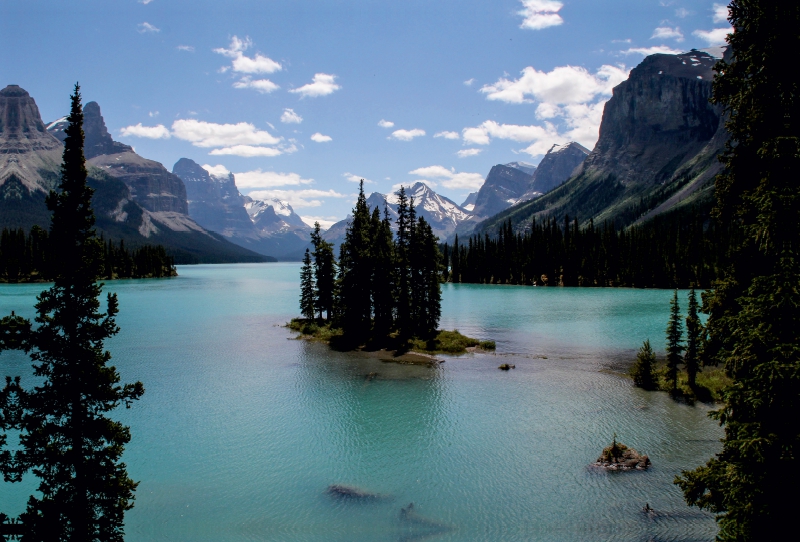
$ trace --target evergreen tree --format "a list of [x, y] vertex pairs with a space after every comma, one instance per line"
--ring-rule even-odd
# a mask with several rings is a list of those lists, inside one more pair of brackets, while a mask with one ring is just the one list
[[710, 315], [706, 327], [708, 338], [703, 348], [704, 362], [721, 363], [732, 380], [721, 409], [715, 415], [725, 429], [722, 451], [700, 468], [684, 473], [677, 480], [688, 503], [718, 513], [719, 540], [781, 540], [795, 529], [796, 499], [792, 497], [800, 481], [800, 343], [800, 272], [798, 268], [800, 209], [797, 174], [800, 169], [800, 96], [797, 72], [787, 64], [787, 54], [796, 44], [800, 13], [800, 3], [759, 0], [732, 0], [729, 20], [736, 31], [727, 37], [734, 56], [717, 64], [713, 100], [724, 107], [730, 137], [723, 160], [725, 172], [716, 179], [717, 220], [738, 220], [743, 233], [724, 276], [704, 299], [704, 311]]
[[416, 322], [416, 335], [425, 339], [435, 336], [441, 314], [441, 303], [440, 270], [442, 257], [438, 247], [438, 239], [433, 233], [431, 226], [425, 221], [424, 217], [420, 217], [416, 226], [415, 258], [419, 266], [417, 270], [418, 277], [414, 280], [418, 283], [418, 298], [415, 305], [417, 317]]
[[311, 262], [310, 250], [307, 248], [304, 255], [303, 261], [303, 265], [301, 269], [301, 288], [300, 305], [302, 317], [311, 320], [315, 317], [315, 290], [313, 278], [313, 270]]
[[389, 215], [388, 207], [384, 207], [384, 218], [381, 221], [378, 208], [373, 211], [372, 222], [372, 227], [374, 243], [373, 256], [374, 264], [373, 283], [372, 287], [374, 318], [374, 337], [379, 338], [388, 336], [393, 329], [394, 321], [393, 311], [394, 307], [395, 270], [394, 265], [394, 242]]
[[314, 248], [312, 255], [314, 259], [314, 280], [316, 287], [314, 303], [320, 319], [323, 319], [323, 311], [326, 315], [328, 320], [332, 319], [335, 293], [336, 265], [333, 250], [333, 245], [321, 238], [319, 222], [315, 222], [315, 226], [311, 236], [311, 241]]
[[646, 390], [653, 390], [657, 389], [656, 356], [652, 349], [648, 338], [643, 344], [637, 354], [636, 360], [631, 369], [631, 374], [635, 385]]
[[121, 404], [128, 406], [143, 394], [142, 383], [121, 385], [117, 368], [107, 365], [112, 355], [104, 349], [104, 340], [119, 332], [114, 319], [119, 310], [116, 295], [107, 294], [105, 313], [100, 312], [101, 285], [95, 281], [102, 271], [102, 248], [93, 228], [95, 219], [90, 204], [92, 191], [86, 184], [87, 173], [83, 151], [83, 117], [79, 88], [76, 84], [67, 127], [59, 193], [51, 192], [46, 201], [52, 216], [50, 235], [55, 277], [53, 286], [38, 296], [36, 322], [39, 326], [27, 332], [22, 347], [31, 354], [35, 375], [42, 382], [29, 391], [19, 386], [19, 380], [9, 381], [3, 394], [5, 427], [12, 425], [19, 431], [20, 449], [14, 454], [7, 452], [0, 457], [0, 466], [6, 479], [18, 480], [29, 470], [39, 479], [39, 496], [31, 496], [21, 517], [24, 540], [93, 541], [123, 541], [124, 512], [132, 507], [136, 483], [129, 478], [125, 464], [120, 461], [124, 446], [130, 439], [130, 429], [105, 415]]
[[371, 219], [363, 188], [362, 179], [356, 205], [353, 211], [353, 219], [347, 228], [344, 240], [340, 246], [339, 271], [339, 291], [337, 317], [344, 334], [353, 339], [363, 339], [369, 332], [371, 327], [372, 275], [372, 240], [370, 236], [370, 225]]
[[666, 349], [667, 353], [665, 371], [666, 380], [670, 385], [671, 393], [677, 393], [677, 383], [678, 367], [681, 362], [681, 356], [684, 349], [683, 342], [683, 331], [678, 302], [678, 293], [675, 289], [673, 297], [670, 303], [670, 316], [666, 332]]
[[702, 330], [702, 326], [698, 314], [699, 307], [695, 290], [693, 289], [689, 292], [688, 309], [688, 313], [686, 319], [686, 326], [687, 334], [686, 349], [683, 360], [689, 387], [694, 390], [696, 383], [696, 376], [699, 369], [698, 355], [698, 351]]
[[402, 335], [407, 336], [411, 328], [411, 297], [410, 288], [411, 278], [410, 271], [411, 267], [410, 256], [411, 231], [413, 227], [413, 223], [408, 200], [403, 185], [396, 194], [398, 199], [397, 220], [398, 229], [395, 247], [395, 264], [396, 292], [395, 296], [396, 304], [396, 327]]

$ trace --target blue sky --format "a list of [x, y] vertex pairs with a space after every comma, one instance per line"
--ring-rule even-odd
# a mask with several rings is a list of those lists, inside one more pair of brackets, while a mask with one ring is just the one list
[[429, 0], [381, 1], [285, 0], [0, 0], [0, 85], [19, 84], [33, 95], [46, 123], [66, 114], [71, 85], [80, 80], [85, 101], [98, 101], [113, 138], [134, 146], [139, 154], [162, 163], [169, 169], [182, 156], [222, 171], [233, 171], [244, 194], [288, 200], [300, 215], [330, 221], [343, 218], [352, 207], [358, 179], [367, 178], [366, 190], [387, 193], [399, 184], [423, 180], [458, 203], [479, 186], [492, 165], [518, 160], [537, 163], [551, 145], [574, 139], [591, 148], [596, 139], [602, 108], [612, 89], [648, 52], [702, 49], [721, 42], [728, 28], [720, 2], [668, 0]]

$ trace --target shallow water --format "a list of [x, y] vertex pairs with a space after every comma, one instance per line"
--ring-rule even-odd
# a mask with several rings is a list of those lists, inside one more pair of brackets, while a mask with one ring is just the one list
[[[123, 456], [133, 479], [140, 481], [135, 508], [126, 515], [127, 541], [394, 540], [712, 540], [716, 531], [712, 516], [687, 507], [672, 480], [681, 470], [698, 466], [719, 449], [720, 428], [707, 417], [708, 406], [677, 404], [662, 393], [643, 393], [616, 372], [630, 362], [644, 339], [650, 338], [657, 350], [662, 346], [672, 292], [655, 290], [543, 288], [478, 285], [444, 285], [442, 327], [497, 341], [497, 354], [448, 357], [436, 368], [400, 365], [330, 351], [325, 345], [296, 340], [282, 324], [297, 314], [299, 264], [249, 264], [180, 267], [178, 278], [112, 282], [106, 288], [119, 294], [121, 333], [107, 343], [124, 381], [141, 380], [148, 391], [132, 409], [114, 413], [132, 427], [133, 439]], [[625, 443], [651, 456], [654, 467], [646, 472], [605, 473], [588, 467], [615, 433]], [[4, 285], [0, 287], [0, 314], [33, 315], [32, 303], [43, 285]], [[0, 486], [0, 511], [18, 514], [34, 480]], [[346, 484], [379, 494], [371, 500], [338, 499], [325, 492], [330, 484]], [[28, 360], [15, 352], [1, 354], [1, 374], [20, 374], [30, 383]], [[503, 361], [517, 365], [511, 372], [496, 370]], [[639, 511], [646, 501], [657, 511], [649, 516]], [[401, 515], [401, 508], [414, 502], [412, 513]]]

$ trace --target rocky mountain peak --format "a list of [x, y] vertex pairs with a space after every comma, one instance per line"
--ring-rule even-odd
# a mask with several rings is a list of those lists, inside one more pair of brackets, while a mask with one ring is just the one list
[[504, 165], [506, 166], [517, 169], [529, 175], [532, 175], [536, 169], [537, 166], [535, 165], [520, 161], [515, 161]]
[[514, 167], [499, 164], [492, 167], [477, 195], [473, 214], [477, 216], [489, 217], [502, 211], [512, 205], [528, 190], [531, 179], [530, 175]]
[[[83, 127], [85, 136], [84, 149], [84, 154], [87, 160], [103, 155], [110, 155], [128, 151], [133, 152], [133, 147], [114, 141], [108, 131], [98, 102], [92, 101], [85, 104], [83, 109], [84, 117], [84, 123]], [[67, 124], [66, 116], [47, 125], [47, 131], [61, 141], [65, 139], [64, 130]]]

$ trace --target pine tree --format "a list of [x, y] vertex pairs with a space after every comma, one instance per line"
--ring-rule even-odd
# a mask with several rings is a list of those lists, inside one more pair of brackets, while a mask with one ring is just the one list
[[323, 319], [323, 311], [326, 315], [328, 320], [332, 319], [333, 314], [335, 291], [336, 265], [333, 250], [333, 245], [321, 238], [319, 222], [315, 222], [315, 226], [311, 236], [311, 241], [314, 248], [312, 255], [314, 260], [314, 281], [316, 286], [314, 303], [320, 319]]
[[394, 305], [395, 272], [394, 265], [394, 242], [389, 215], [388, 207], [384, 207], [384, 216], [381, 221], [378, 208], [373, 211], [372, 226], [374, 245], [373, 257], [374, 267], [372, 291], [374, 315], [374, 335], [377, 340], [388, 336], [393, 329], [394, 321], [393, 311]]
[[95, 281], [102, 271], [102, 249], [94, 229], [94, 215], [90, 205], [92, 191], [86, 184], [87, 175], [83, 150], [84, 137], [80, 90], [76, 84], [67, 126], [59, 193], [51, 192], [46, 201], [52, 216], [50, 235], [55, 277], [53, 286], [38, 296], [36, 322], [38, 326], [27, 333], [24, 349], [30, 352], [35, 375], [42, 383], [29, 391], [22, 388], [17, 381], [9, 381], [4, 392], [4, 419], [13, 421], [20, 434], [20, 449], [14, 454], [6, 453], [0, 459], [3, 475], [16, 481], [30, 471], [39, 479], [39, 496], [30, 496], [26, 510], [21, 516], [25, 540], [92, 541], [123, 541], [124, 513], [132, 507], [136, 483], [129, 478], [120, 454], [130, 439], [130, 429], [105, 415], [121, 404], [128, 406], [144, 392], [142, 383], [120, 385], [119, 373], [108, 363], [112, 355], [104, 349], [103, 341], [120, 331], [115, 322], [118, 306], [116, 295], [107, 294], [105, 314], [100, 312], [101, 285]]
[[670, 385], [671, 393], [675, 394], [677, 391], [677, 383], [678, 367], [681, 362], [681, 355], [684, 349], [683, 342], [683, 332], [681, 319], [679, 311], [678, 296], [676, 289], [670, 304], [670, 316], [666, 332], [666, 348], [667, 354], [665, 372], [666, 380]]
[[372, 240], [370, 236], [370, 214], [363, 188], [362, 179], [356, 205], [353, 211], [353, 219], [347, 228], [344, 240], [340, 246], [339, 271], [339, 291], [337, 317], [344, 334], [354, 340], [364, 339], [371, 332], [372, 271]]
[[311, 262], [310, 249], [306, 249], [303, 260], [303, 265], [301, 269], [301, 292], [300, 301], [301, 313], [305, 319], [313, 320], [315, 313], [315, 289], [313, 277], [313, 270]]
[[724, 107], [730, 139], [723, 157], [724, 173], [716, 178], [717, 220], [741, 223], [743, 235], [731, 257], [726, 274], [704, 298], [708, 338], [703, 347], [704, 362], [723, 364], [733, 383], [724, 395], [725, 403], [715, 415], [725, 429], [722, 451], [700, 468], [682, 474], [677, 480], [688, 503], [718, 513], [719, 540], [781, 540], [795, 529], [796, 500], [793, 496], [800, 481], [800, 344], [797, 331], [800, 327], [800, 205], [796, 171], [800, 170], [800, 98], [797, 71], [789, 68], [787, 52], [796, 46], [800, 14], [800, 3], [762, 0], [732, 0], [729, 20], [736, 32], [728, 35], [733, 57], [717, 64], [713, 100]]
[[440, 270], [442, 257], [438, 247], [438, 239], [433, 233], [431, 226], [425, 221], [424, 217], [419, 217], [416, 228], [416, 247], [417, 255], [415, 259], [419, 264], [418, 272], [419, 291], [416, 310], [417, 317], [416, 324], [416, 332], [419, 337], [426, 339], [435, 336], [441, 314], [441, 303]]
[[396, 195], [398, 199], [397, 220], [398, 229], [396, 243], [395, 260], [396, 296], [396, 327], [402, 336], [407, 337], [411, 328], [411, 294], [410, 290], [411, 276], [410, 250], [411, 232], [413, 225], [408, 199], [405, 193], [405, 189], [402, 185]]
[[657, 388], [656, 357], [652, 349], [648, 338], [643, 344], [637, 354], [636, 360], [631, 369], [631, 375], [636, 386], [648, 390], [653, 390]]
[[702, 326], [698, 314], [698, 303], [696, 293], [694, 289], [689, 292], [688, 309], [688, 313], [686, 319], [686, 326], [687, 334], [686, 349], [683, 360], [685, 369], [687, 374], [687, 379], [690, 389], [694, 389], [696, 384], [696, 376], [699, 369], [698, 352], [702, 330]]

